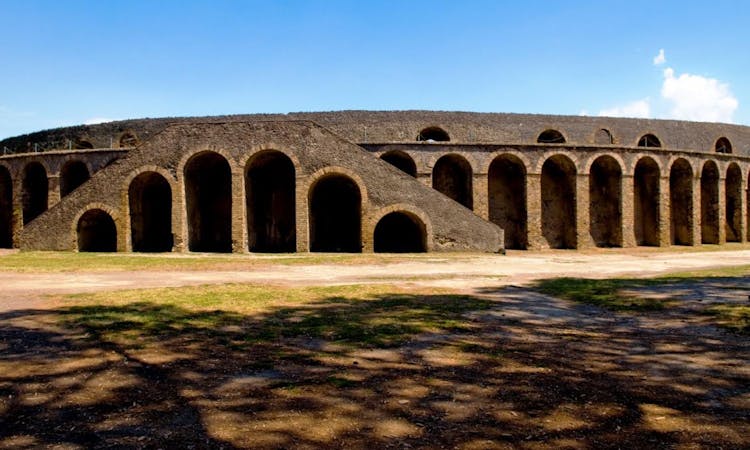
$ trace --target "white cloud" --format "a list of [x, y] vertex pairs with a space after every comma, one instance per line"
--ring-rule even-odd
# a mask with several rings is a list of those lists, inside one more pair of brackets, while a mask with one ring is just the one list
[[84, 125], [93, 125], [102, 123], [115, 121], [116, 119], [101, 117], [93, 117], [95, 118], [91, 118], [84, 121]]
[[658, 54], [657, 56], [653, 58], [653, 64], [656, 66], [664, 64], [666, 61], [664, 49], [660, 49]]
[[673, 68], [668, 68], [663, 71], [664, 80], [661, 90], [661, 97], [671, 104], [669, 116], [674, 119], [715, 122], [732, 122], [734, 113], [738, 107], [739, 103], [732, 93], [728, 84], [715, 79], [687, 73], [683, 73], [676, 77]]
[[650, 118], [651, 111], [650, 98], [644, 98], [646, 99], [637, 100], [623, 105], [605, 109], [599, 110], [599, 116], [615, 117]]

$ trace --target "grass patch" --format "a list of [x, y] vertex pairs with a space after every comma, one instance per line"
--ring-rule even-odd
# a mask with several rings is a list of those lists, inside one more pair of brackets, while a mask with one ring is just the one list
[[642, 297], [631, 294], [624, 294], [622, 290], [655, 285], [659, 283], [659, 280], [604, 279], [560, 278], [538, 281], [536, 288], [540, 293], [578, 302], [594, 305], [617, 311], [656, 311], [665, 309], [671, 301], [666, 299]]
[[176, 340], [183, 346], [191, 341], [200, 342], [210, 341], [226, 349], [234, 350], [298, 339], [317, 340], [355, 347], [396, 347], [419, 333], [444, 331], [463, 332], [471, 330], [471, 322], [463, 318], [463, 313], [490, 308], [493, 302], [463, 295], [454, 295], [438, 290], [411, 291], [382, 285], [362, 285], [298, 288], [294, 289], [242, 284], [141, 290], [70, 295], [62, 298], [69, 306], [63, 309], [62, 318], [64, 324], [85, 329], [93, 339], [100, 339], [129, 347], [147, 344], [161, 344]]
[[724, 327], [736, 332], [743, 334], [750, 334], [750, 306], [738, 305], [716, 305], [706, 309], [706, 313], [715, 317], [717, 322]]

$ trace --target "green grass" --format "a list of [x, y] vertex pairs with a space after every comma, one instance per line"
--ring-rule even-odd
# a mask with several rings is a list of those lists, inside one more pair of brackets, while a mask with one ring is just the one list
[[643, 280], [629, 279], [594, 279], [572, 278], [556, 278], [552, 279], [539, 281], [536, 286], [537, 290], [542, 293], [574, 301], [598, 306], [617, 311], [655, 311], [665, 309], [670, 303], [669, 299], [646, 298], [631, 294], [624, 294], [622, 290], [656, 285], [662, 283], [657, 280], [647, 279]]
[[491, 302], [464, 295], [454, 295], [435, 290], [407, 291], [388, 286], [362, 285], [299, 288], [295, 289], [241, 284], [143, 290], [71, 295], [63, 297], [68, 306], [63, 309], [62, 320], [66, 325], [82, 328], [93, 337], [135, 348], [176, 339], [209, 339], [226, 348], [237, 349], [297, 338], [319, 339], [347, 346], [388, 347], [400, 344], [418, 334], [431, 331], [467, 332], [471, 330], [471, 323], [461, 317], [465, 312], [490, 308]]
[[738, 305], [718, 305], [710, 307], [706, 310], [706, 313], [715, 317], [716, 321], [721, 325], [729, 329], [742, 334], [750, 334], [750, 306]]

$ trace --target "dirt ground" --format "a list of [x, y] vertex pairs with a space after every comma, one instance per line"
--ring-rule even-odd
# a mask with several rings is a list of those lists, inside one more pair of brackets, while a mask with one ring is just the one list
[[[268, 266], [252, 271], [212, 271], [44, 273], [0, 273], [0, 448], [626, 448], [750, 448], [750, 345], [746, 335], [734, 334], [714, 325], [694, 310], [714, 301], [748, 302], [750, 276], [741, 276], [672, 285], [667, 293], [656, 288], [647, 295], [668, 295], [681, 301], [679, 307], [648, 313], [616, 313], [539, 294], [533, 288], [534, 279], [563, 277], [653, 276], [668, 272], [750, 264], [750, 250], [711, 252], [512, 252], [507, 256], [485, 255], [436, 256], [407, 262], [373, 264]], [[280, 317], [222, 317], [223, 328], [211, 330], [190, 329], [176, 335], [139, 331], [143, 345], [122, 346], [102, 338], [95, 331], [62, 326], [66, 306], [59, 294], [140, 288], [229, 283], [272, 283], [285, 286], [389, 283], [400, 289], [446, 288], [490, 305], [456, 318], [471, 328], [421, 333], [396, 346], [343, 346], [322, 338], [280, 337], [251, 344], [250, 351], [230, 345], [239, 328], [250, 325], [261, 330]], [[339, 298], [330, 311], [356, 322], [352, 304]]]

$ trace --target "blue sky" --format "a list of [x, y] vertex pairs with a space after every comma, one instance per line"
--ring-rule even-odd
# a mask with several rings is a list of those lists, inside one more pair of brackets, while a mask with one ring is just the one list
[[[750, 69], [749, 33], [750, 2], [618, 1], [367, 1], [187, 1], [126, 0], [86, 1], [0, 0], [0, 138], [51, 127], [114, 119], [172, 116], [355, 109], [422, 109], [632, 116], [722, 121], [750, 124], [750, 88], [746, 82]], [[654, 60], [663, 48], [665, 61]]]

